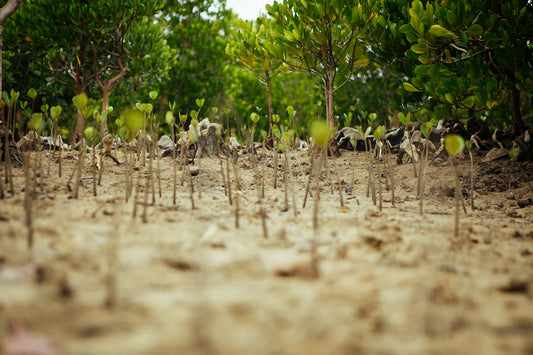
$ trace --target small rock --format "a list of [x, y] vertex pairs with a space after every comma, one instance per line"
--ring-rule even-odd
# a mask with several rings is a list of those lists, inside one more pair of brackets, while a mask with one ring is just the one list
[[173, 143], [171, 138], [165, 135], [162, 135], [158, 142], [158, 146], [163, 149], [169, 149], [173, 147]]
[[530, 198], [528, 198], [518, 199], [517, 203], [520, 208], [523, 208], [528, 206], [533, 205], [533, 200]]
[[200, 171], [201, 170], [197, 167], [191, 167], [190, 170], [192, 176], [196, 176], [199, 175]]

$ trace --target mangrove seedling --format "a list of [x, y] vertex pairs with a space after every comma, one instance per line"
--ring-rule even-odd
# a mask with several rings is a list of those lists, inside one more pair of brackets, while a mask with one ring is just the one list
[[459, 234], [459, 204], [462, 199], [460, 195], [459, 172], [457, 167], [458, 163], [455, 160], [457, 155], [461, 153], [464, 149], [465, 145], [463, 138], [459, 135], [451, 134], [446, 137], [445, 142], [445, 147], [449, 154], [455, 171], [455, 217], [454, 234], [457, 238]]
[[419, 197], [420, 215], [424, 214], [423, 213], [423, 205], [425, 186], [425, 166], [427, 163], [428, 157], [429, 141], [429, 137], [431, 133], [432, 126], [433, 126], [431, 122], [426, 122], [421, 125], [420, 129], [425, 138], [422, 148], [420, 163], [420, 170], [418, 176], [418, 184], [419, 188], [418, 193]]
[[[58, 176], [61, 177], [61, 164], [62, 142], [58, 124], [59, 118], [62, 112], [62, 107], [58, 105], [59, 106], [54, 106], [50, 108], [50, 114], [52, 121], [52, 132], [51, 136], [54, 144], [59, 146], [58, 153], [59, 156], [58, 159], [59, 166], [58, 171]], [[54, 150], [54, 157], [56, 153], [56, 150]]]
[[318, 227], [318, 218], [320, 195], [320, 178], [321, 168], [323, 164], [324, 155], [326, 154], [326, 148], [328, 145], [331, 138], [332, 133], [332, 129], [329, 124], [325, 121], [315, 121], [311, 127], [311, 134], [315, 147], [314, 155], [318, 157], [318, 162], [319, 163], [315, 162], [315, 195], [314, 197], [315, 201], [313, 213], [313, 228], [316, 230]]
[[410, 151], [411, 155], [411, 160], [413, 168], [414, 173], [414, 177], [417, 178], [417, 174], [416, 163], [415, 163], [413, 147], [411, 141], [411, 137], [408, 126], [411, 120], [411, 112], [408, 112], [407, 115], [406, 115], [401, 112], [397, 115], [399, 120], [405, 128], [405, 133], [407, 138]]
[[[276, 124], [273, 128], [274, 140], [274, 147], [273, 151], [274, 155], [274, 180], [273, 185], [274, 189], [277, 189], [278, 168], [278, 156], [279, 140], [281, 136], [281, 132], [277, 126]], [[278, 120], [279, 122], [279, 117]]]
[[474, 200], [474, 167], [472, 151], [472, 142], [472, 140], [465, 141], [465, 146], [467, 149], [469, 154], [470, 162], [470, 202], [472, 211], [476, 210], [475, 209]]
[[[379, 149], [378, 154], [378, 161], [377, 163], [379, 167], [382, 167], [382, 164], [380, 164], [380, 160], [383, 160], [382, 156], [384, 155], [384, 144], [383, 139], [385, 135], [385, 128], [381, 125], [376, 128], [374, 132], [374, 136], [376, 140], [376, 145], [374, 149]], [[378, 180], [379, 205], [379, 211], [382, 211], [383, 201], [382, 181], [381, 177], [383, 168], [379, 168], [377, 172]]]
[[283, 126], [281, 126], [281, 130], [283, 138], [283, 151], [285, 159], [285, 183], [286, 187], [285, 196], [285, 206], [288, 210], [287, 195], [287, 184], [291, 191], [291, 198], [294, 216], [295, 218], [297, 217], [296, 202], [294, 187], [292, 180], [294, 176], [292, 172], [292, 168], [289, 162], [288, 157], [287, 150], [289, 138], [288, 140], [287, 136], [289, 135], [288, 132], [285, 132]]
[[175, 119], [174, 115], [172, 111], [167, 111], [165, 118], [166, 123], [171, 127], [172, 145], [172, 158], [173, 180], [173, 204], [175, 207], [176, 203], [176, 157], [175, 134]]
[[34, 240], [33, 215], [33, 203], [35, 191], [35, 185], [32, 181], [30, 174], [30, 169], [31, 163], [30, 159], [31, 155], [30, 153], [25, 153], [23, 157], [23, 165], [25, 181], [24, 199], [25, 223], [28, 232], [27, 237], [27, 243], [28, 249], [32, 249]]

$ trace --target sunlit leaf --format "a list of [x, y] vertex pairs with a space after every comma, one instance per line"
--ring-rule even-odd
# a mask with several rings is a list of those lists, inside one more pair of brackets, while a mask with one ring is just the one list
[[463, 138], [459, 135], [451, 134], [452, 135], [448, 135], [445, 139], [445, 147], [449, 154], [453, 156], [455, 156], [463, 151], [465, 147], [465, 143]]

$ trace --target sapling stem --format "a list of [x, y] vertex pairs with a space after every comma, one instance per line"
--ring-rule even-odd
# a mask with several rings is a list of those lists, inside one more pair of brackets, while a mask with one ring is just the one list
[[173, 204], [175, 207], [176, 203], [176, 164], [177, 166], [176, 157], [176, 153], [175, 132], [175, 124], [173, 123], [171, 124], [172, 142], [172, 159], [173, 179]]
[[[324, 168], [326, 175], [326, 180], [330, 187], [330, 190], [332, 196], [334, 193], [333, 184], [331, 179], [330, 174], [328, 163], [329, 162], [328, 153], [325, 153], [325, 155], [323, 159], [324, 164]], [[330, 152], [329, 146], [328, 145], [326, 152]]]
[[[133, 210], [133, 214], [132, 216], [135, 220], [137, 213], [138, 199], [139, 189], [140, 191], [141, 181], [142, 177], [140, 173], [138, 174], [137, 175], [137, 183], [135, 187], [135, 191], [133, 201], [134, 206]], [[133, 183], [133, 172], [132, 174], [132, 185]]]
[[[62, 176], [62, 144], [62, 140], [61, 139], [59, 144], [58, 161], [58, 177], [61, 178]], [[60, 137], [61, 135], [61, 133], [60, 126], [58, 126], [58, 131]]]
[[278, 168], [278, 153], [279, 145], [277, 137], [274, 140], [274, 147], [273, 151], [274, 155], [274, 180], [273, 185], [274, 189], [277, 189]]
[[459, 237], [459, 200], [463, 201], [463, 207], [466, 209], [464, 206], [464, 201], [460, 194], [461, 193], [460, 189], [459, 178], [458, 163], [454, 161], [456, 156], [464, 149], [465, 143], [462, 137], [458, 135], [452, 134], [445, 137], [445, 147], [449, 154], [451, 162], [454, 167], [455, 177], [455, 220], [454, 233], [455, 237]]
[[[150, 188], [151, 188], [151, 171], [150, 167], [147, 175], [145, 170], [145, 175], [144, 196], [144, 201], [143, 206], [142, 219], [143, 223], [148, 223], [147, 216], [148, 196]], [[149, 166], [151, 166], [151, 159], [150, 162]]]
[[9, 136], [9, 124], [6, 124], [4, 130], [4, 136], [5, 140], [4, 145], [4, 151], [5, 173], [5, 183], [9, 185], [11, 195], [14, 196], [15, 194], [13, 179], [12, 169], [12, 165], [10, 147], [10, 143], [8, 138]]
[[306, 189], [302, 208], [305, 208], [306, 204], [307, 198], [310, 192], [311, 180], [312, 176], [314, 173], [314, 167], [317, 154], [317, 150], [313, 149], [312, 155], [311, 157], [311, 161], [309, 174], [306, 186]]
[[382, 175], [383, 166], [382, 162], [378, 161], [377, 163], [378, 167], [377, 176], [378, 185], [379, 201], [379, 211], [382, 211], [383, 203], [383, 198], [382, 183], [382, 179], [381, 175]]
[[233, 205], [232, 197], [231, 184], [230, 172], [229, 163], [230, 158], [229, 157], [229, 153], [226, 157], [226, 166], [227, 184], [228, 192], [229, 204], [232, 205]]
[[191, 209], [193, 210], [195, 209], [194, 196], [194, 188], [191, 170], [190, 169], [190, 165], [188, 164], [186, 164], [187, 173], [189, 178], [189, 192], [191, 203]]
[[392, 154], [391, 150], [388, 144], [386, 144], [386, 159], [391, 189], [391, 200], [392, 206], [395, 206], [395, 186], [394, 171], [394, 167], [390, 157]]
[[85, 146], [85, 142], [82, 138], [80, 146], [80, 150], [78, 160], [76, 173], [76, 177], [74, 193], [74, 198], [78, 200], [79, 190], [80, 180], [82, 175], [86, 145]]
[[452, 165], [454, 166], [455, 178], [455, 216], [454, 233], [455, 237], [459, 237], [459, 202], [460, 198], [463, 199], [460, 195], [459, 172], [457, 167], [457, 163], [453, 157], [452, 159]]
[[423, 204], [424, 196], [425, 184], [424, 180], [425, 174], [425, 168], [424, 170], [426, 159], [425, 161], [425, 156], [427, 152], [427, 143], [424, 143], [422, 150], [421, 158], [420, 163], [420, 171], [418, 177], [418, 191], [419, 201], [420, 211], [420, 215], [423, 215]]
[[[294, 185], [292, 181], [292, 180], [294, 176], [293, 174], [291, 165], [288, 159], [287, 148], [288, 150], [288, 144], [284, 130], [283, 126], [281, 126], [281, 130], [284, 142], [284, 151], [287, 171], [286, 182], [288, 184], [291, 191], [291, 196], [293, 212], [295, 219], [297, 216], [297, 211], [295, 194]], [[263, 190], [263, 194], [264, 196], [264, 192]]]
[[411, 160], [413, 168], [414, 173], [414, 177], [417, 178], [417, 172], [415, 160], [413, 148], [410, 137], [410, 135], [409, 131], [407, 131], [407, 135], [408, 143], [411, 153]]
[[319, 210], [320, 192], [320, 175], [322, 166], [324, 159], [323, 155], [325, 155], [325, 148], [320, 148], [318, 155], [318, 162], [315, 168], [315, 190], [313, 214], [313, 229], [317, 230], [318, 226], [318, 214]]
[[469, 151], [470, 163], [470, 196], [471, 208], [473, 212], [475, 210], [474, 199], [474, 167], [473, 156], [471, 151], [469, 148], [468, 153]]
[[[4, 185], [4, 181], [0, 176], [0, 199], [4, 199], [5, 198]], [[0, 168], [2, 168], [2, 165], [0, 165]]]
[[130, 187], [129, 188], [130, 179], [129, 177], [130, 173], [130, 165], [128, 157], [127, 148], [123, 148], [125, 149], [124, 153], [125, 157], [125, 162], [124, 166], [125, 174], [124, 173], [125, 179], [125, 202], [128, 203], [129, 197], [129, 193]]
[[97, 133], [95, 125], [95, 119], [93, 114], [93, 134], [91, 148], [92, 146], [92, 171], [93, 179], [92, 183], [93, 187], [93, 196], [97, 196], [97, 189], [96, 184], [97, 186], [96, 173], [96, 168], [97, 170], [96, 161], [96, 152], [95, 145], [96, 137]]
[[268, 239], [267, 220], [267, 216], [264, 204], [264, 199], [261, 200], [260, 214], [262, 222], [263, 237], [266, 239]]
[[287, 154], [284, 147], [283, 153], [284, 155], [284, 167], [283, 171], [284, 189], [284, 206], [283, 211], [288, 211], [289, 208], [288, 203], [288, 176], [287, 172], [288, 168]]
[[117, 299], [117, 274], [118, 270], [117, 266], [119, 261], [119, 240], [120, 234], [118, 230], [118, 225], [116, 220], [115, 222], [112, 234], [108, 236], [109, 240], [107, 248], [107, 266], [108, 268], [105, 282], [106, 290], [106, 295], [105, 306], [108, 308], [112, 308], [116, 305]]
[[239, 196], [241, 192], [239, 191], [235, 191], [235, 228], [238, 229], [239, 227], [239, 213], [240, 203], [239, 205], [240, 198]]
[[[341, 174], [339, 172], [337, 181], [338, 187], [339, 196], [340, 206], [342, 209], [344, 206], [344, 202], [342, 190], [341, 178]], [[338, 170], [335, 165], [332, 159], [332, 167], [335, 172], [339, 171]], [[329, 146], [328, 147], [328, 151], [329, 151], [331, 155], [333, 155]], [[331, 186], [333, 187], [333, 183], [330, 181]]]
[[149, 159], [150, 157], [148, 171], [150, 183], [152, 200], [152, 204], [155, 204], [156, 196], [154, 175], [153, 162], [155, 154], [155, 148], [153, 147], [152, 140], [150, 140], [150, 144]]
[[228, 191], [225, 174], [224, 172], [223, 161], [221, 157], [219, 155], [220, 172], [221, 172], [224, 189], [224, 193], [226, 197], [228, 195]]
[[24, 208], [25, 212], [25, 224], [27, 228], [28, 232], [27, 237], [27, 243], [28, 249], [32, 249], [34, 241], [33, 214], [34, 185], [31, 180], [30, 173], [31, 158], [31, 153], [23, 155], [23, 164], [25, 180]]

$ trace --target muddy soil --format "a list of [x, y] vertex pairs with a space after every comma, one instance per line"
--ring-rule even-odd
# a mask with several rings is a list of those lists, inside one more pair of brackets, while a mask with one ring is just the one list
[[[470, 162], [465, 159], [459, 163], [467, 214], [461, 210], [459, 236], [454, 238], [453, 167], [427, 167], [423, 216], [419, 212], [416, 181], [411, 164], [394, 166], [395, 204], [391, 200], [391, 190], [385, 190], [382, 212], [367, 196], [367, 157], [364, 153], [343, 151], [342, 157], [328, 162], [327, 174], [322, 174], [317, 231], [312, 228], [316, 192], [308, 197], [306, 208], [302, 208], [310, 166], [309, 152], [290, 152], [296, 210], [295, 217], [290, 188], [286, 209], [282, 166], [284, 161], [280, 154], [277, 190], [273, 188], [274, 166], [271, 152], [261, 155], [260, 166], [264, 166], [267, 239], [262, 228], [259, 175], [246, 155], [239, 156], [240, 189], [229, 205], [217, 157], [195, 162], [200, 174], [193, 177], [195, 210], [191, 206], [187, 178], [181, 186], [182, 171], [178, 171], [177, 204], [172, 201], [172, 157], [161, 159], [161, 198], [157, 184], [154, 204], [150, 194], [144, 204], [145, 177], [149, 169], [136, 162], [135, 185], [139, 185], [137, 216], [133, 218], [134, 198], [125, 203], [125, 164], [117, 166], [108, 157], [95, 198], [90, 158], [86, 160], [78, 200], [66, 186], [76, 162], [76, 153], [64, 151], [62, 177], [58, 177], [58, 162], [53, 159], [48, 173], [49, 154], [41, 151], [41, 169], [35, 152], [31, 157], [37, 185], [33, 209], [34, 246], [28, 251], [23, 168], [14, 169], [15, 193], [0, 201], [0, 350], [13, 355], [16, 342], [39, 349], [34, 354], [533, 354], [533, 205], [527, 203], [533, 196], [526, 182], [532, 180], [533, 166], [504, 160], [483, 164], [476, 158], [474, 185], [475, 211], [470, 210]], [[27, 332], [20, 336], [11, 332], [16, 324]], [[236, 197], [239, 205], [239, 229], [235, 222]], [[344, 208], [340, 206], [339, 186], [343, 193]], [[237, 188], [232, 170], [232, 193]], [[146, 206], [146, 223], [142, 218]]]

